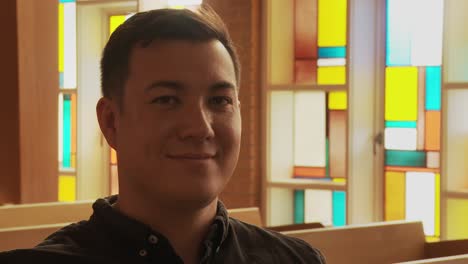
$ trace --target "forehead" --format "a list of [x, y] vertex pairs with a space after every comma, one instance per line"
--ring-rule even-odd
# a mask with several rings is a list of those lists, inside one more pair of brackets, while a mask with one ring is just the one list
[[148, 81], [162, 80], [193, 81], [207, 82], [218, 81], [226, 81], [236, 84], [234, 65], [228, 52], [221, 42], [216, 40], [202, 41], [167, 40], [165, 41], [154, 41], [146, 47], [136, 45], [131, 52], [129, 62], [129, 79], [134, 81], [138, 80], [142, 81], [148, 79]]

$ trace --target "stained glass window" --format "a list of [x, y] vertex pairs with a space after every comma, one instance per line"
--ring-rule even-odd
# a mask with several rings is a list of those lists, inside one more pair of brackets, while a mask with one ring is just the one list
[[419, 220], [423, 222], [425, 235], [437, 238], [440, 236], [440, 178], [444, 176], [440, 174], [441, 102], [442, 31], [443, 25], [443, 0], [416, 0], [412, 1], [398, 0], [387, 0], [386, 16], [386, 58], [385, 81], [385, 196], [384, 214], [386, 220]]
[[77, 97], [76, 74], [76, 4], [74, 0], [60, 0], [58, 3], [58, 23], [59, 27], [58, 31], [59, 53], [59, 70], [59, 110], [58, 108], [59, 118], [59, 155], [58, 159], [59, 163], [59, 184], [58, 195], [59, 201], [74, 201], [76, 198], [76, 162], [77, 138], [76, 134], [77, 130]]
[[[269, 197], [269, 225], [280, 225], [297, 223], [320, 222], [326, 225], [341, 226], [346, 224], [346, 187], [347, 169], [347, 113], [348, 105], [347, 90], [347, 0], [298, 0], [285, 3], [271, 1], [272, 8], [271, 43], [271, 65], [269, 95], [269, 176], [270, 193]], [[277, 25], [275, 17], [281, 14], [282, 23]], [[289, 31], [285, 25], [293, 29], [291, 37], [284, 34]], [[293, 40], [293, 46], [287, 43], [288, 37]], [[288, 212], [288, 216], [281, 215], [280, 211]]]

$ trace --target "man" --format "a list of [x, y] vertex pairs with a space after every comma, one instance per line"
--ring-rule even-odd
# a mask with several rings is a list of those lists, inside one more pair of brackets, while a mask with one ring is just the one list
[[97, 116], [102, 131], [109, 145], [117, 151], [119, 166], [119, 195], [97, 200], [93, 206], [94, 212], [89, 220], [70, 225], [48, 237], [44, 242], [32, 249], [16, 250], [0, 255], [0, 261], [15, 263], [224, 263], [325, 263], [320, 253], [301, 240], [280, 235], [230, 218], [218, 197], [234, 171], [239, 155], [241, 135], [240, 103], [238, 99], [240, 71], [237, 55], [223, 22], [211, 9], [205, 7], [196, 12], [185, 10], [155, 10], [134, 15], [116, 30], [105, 47], [101, 64], [103, 97], [97, 103]]

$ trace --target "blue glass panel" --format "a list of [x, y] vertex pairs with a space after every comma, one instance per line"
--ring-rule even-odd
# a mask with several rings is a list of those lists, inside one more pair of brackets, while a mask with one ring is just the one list
[[426, 167], [426, 152], [422, 151], [414, 151], [394, 150], [385, 150], [385, 165], [390, 166], [416, 167]]
[[417, 122], [415, 121], [385, 121], [385, 127], [388, 128], [417, 128]]
[[318, 50], [318, 57], [321, 58], [345, 58], [346, 56], [346, 47], [319, 47]]
[[63, 95], [63, 162], [62, 166], [65, 168], [71, 168], [71, 134], [71, 96], [69, 95]]
[[412, 10], [408, 10], [408, 0], [387, 0], [387, 9], [386, 24], [387, 28], [386, 33], [386, 66], [409, 66], [411, 62], [411, 35], [410, 30], [411, 20], [415, 19]]
[[59, 72], [59, 86], [60, 88], [64, 88], [64, 74], [63, 72]]
[[346, 225], [346, 193], [343, 191], [333, 191], [333, 226], [342, 226]]
[[430, 67], [426, 67], [426, 110], [433, 110], [440, 111], [441, 109], [441, 66], [432, 66]]
[[304, 213], [305, 207], [305, 191], [303, 190], [295, 190], [294, 193], [294, 224], [300, 224], [304, 223], [305, 215], [305, 211]]

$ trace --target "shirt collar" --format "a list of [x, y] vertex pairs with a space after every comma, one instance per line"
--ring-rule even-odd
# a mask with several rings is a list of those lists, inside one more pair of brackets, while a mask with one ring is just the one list
[[[96, 222], [99, 226], [101, 228], [107, 231], [108, 235], [112, 237], [115, 242], [125, 244], [121, 246], [135, 248], [135, 250], [144, 246], [148, 243], [148, 237], [152, 235], [156, 235], [160, 241], [169, 243], [167, 239], [161, 234], [142, 223], [123, 214], [111, 206], [118, 200], [118, 195], [113, 195], [108, 197], [98, 199], [93, 205], [94, 212], [90, 219], [91, 222]], [[208, 233], [205, 239], [204, 244], [210, 247], [210, 251], [218, 249], [225, 240], [228, 235], [229, 225], [229, 219], [227, 211], [221, 201], [218, 201], [216, 215]]]

